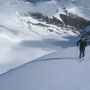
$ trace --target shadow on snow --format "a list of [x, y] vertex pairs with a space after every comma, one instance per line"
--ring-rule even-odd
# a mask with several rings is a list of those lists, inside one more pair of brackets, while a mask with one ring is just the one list
[[56, 61], [56, 60], [60, 61], [63, 60], [61, 61], [66, 60], [78, 60], [78, 57], [62, 57], [58, 58], [51, 58], [41, 59], [37, 59], [30, 62], [31, 63], [39, 62], [43, 61], [41, 62], [48, 61], [54, 61], [52, 60]]
[[40, 48], [48, 50], [46, 49], [56, 49], [56, 51], [59, 47], [64, 48], [72, 47], [76, 45], [77, 37], [71, 36], [67, 36], [69, 37], [63, 37], [69, 41], [64, 41], [63, 39], [63, 41], [55, 39], [47, 39], [39, 40], [29, 41], [31, 40], [26, 41], [22, 41], [20, 44], [21, 46], [28, 47]]

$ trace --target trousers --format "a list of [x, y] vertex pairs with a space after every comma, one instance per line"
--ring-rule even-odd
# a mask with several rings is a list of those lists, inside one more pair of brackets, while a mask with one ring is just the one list
[[80, 48], [80, 53], [79, 58], [81, 58], [85, 56], [85, 48]]

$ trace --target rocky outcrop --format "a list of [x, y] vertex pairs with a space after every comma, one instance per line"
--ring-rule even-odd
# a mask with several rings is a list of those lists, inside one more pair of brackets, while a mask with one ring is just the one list
[[88, 20], [73, 14], [66, 15], [62, 14], [60, 14], [60, 16], [65, 24], [65, 25], [69, 25], [75, 27], [77, 31], [78, 30], [80, 33], [84, 28], [85, 30], [85, 26], [86, 28], [89, 24], [90, 26], [90, 21]]
[[90, 21], [86, 19], [85, 19], [82, 17], [80, 17], [76, 15], [69, 13], [68, 15], [62, 14], [60, 14], [60, 19], [61, 17], [62, 21], [55, 17], [54, 16], [51, 18], [45, 15], [43, 15], [40, 13], [32, 13], [30, 11], [28, 15], [32, 16], [33, 18], [43, 22], [46, 22], [46, 24], [52, 24], [62, 28], [63, 29], [64, 28], [68, 29], [67, 30], [71, 28], [74, 32], [75, 30], [81, 32], [82, 32], [83, 28], [84, 30], [86, 26], [87, 27], [89, 24], [90, 26]]

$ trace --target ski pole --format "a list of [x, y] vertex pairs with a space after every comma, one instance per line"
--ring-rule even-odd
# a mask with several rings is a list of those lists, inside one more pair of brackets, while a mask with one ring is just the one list
[[77, 47], [76, 52], [75, 56], [76, 55], [77, 58], [78, 49], [78, 45]]

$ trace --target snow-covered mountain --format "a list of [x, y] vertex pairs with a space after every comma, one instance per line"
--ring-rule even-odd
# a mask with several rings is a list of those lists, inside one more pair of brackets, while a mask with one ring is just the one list
[[[38, 2], [38, 3], [42, 2], [42, 3], [46, 1], [47, 2], [48, 1], [52, 2], [50, 1], [55, 2], [56, 2], [56, 6], [61, 9], [62, 8], [66, 8], [68, 11], [73, 13], [79, 15], [89, 18], [90, 18], [89, 15], [90, 17], [90, 12], [89, 14], [90, 8], [90, 4], [89, 6], [90, 0], [85, 0], [87, 1], [83, 0], [25, 0], [27, 1], [34, 2]], [[51, 9], [52, 11], [52, 8], [48, 8]], [[54, 7], [54, 9], [55, 9], [55, 8]]]
[[85, 37], [85, 38], [89, 45], [90, 43], [90, 25], [86, 27], [81, 34], [81, 35]]
[[[86, 39], [90, 37], [90, 26], [90, 11], [89, 0], [37, 0], [0, 0], [0, 53], [0, 75], [0, 86], [0, 90], [90, 90], [90, 74], [89, 70], [90, 66], [90, 57], [89, 53], [90, 53], [89, 47], [86, 48], [85, 57], [83, 62], [79, 61], [78, 58], [79, 54], [79, 50], [76, 46], [76, 42], [80, 39], [78, 36], [79, 35], [81, 31], [83, 33], [80, 35], [84, 35]], [[7, 72], [9, 73], [4, 73]]]
[[[41, 22], [37, 20], [32, 18], [31, 16], [27, 17], [23, 14], [27, 14], [32, 8], [36, 8], [37, 7], [32, 5], [34, 4], [21, 0], [4, 0], [2, 1], [0, 0], [0, 21], [1, 19], [0, 26], [0, 60], [0, 74], [1, 74], [16, 67], [26, 63], [41, 56], [42, 56], [55, 51], [58, 50], [59, 46], [55, 46], [54, 43], [55, 42], [59, 42], [59, 38], [60, 40], [64, 40], [63, 39], [67, 41], [67, 39], [65, 39], [62, 37], [58, 34], [56, 33], [62, 33], [62, 35], [63, 37], [63, 34], [67, 35], [58, 27], [54, 25], [46, 25], [46, 27], [41, 27], [43, 26], [37, 25], [41, 23], [41, 25], [45, 26], [45, 22]], [[74, 33], [66, 31], [64, 31], [71, 35], [75, 34]], [[51, 33], [49, 30], [52, 30], [53, 27], [54, 32]]]
[[[35, 3], [29, 2], [25, 0], [0, 0], [0, 21], [1, 19], [0, 26], [0, 55], [1, 53], [0, 60], [0, 74], [5, 72], [14, 68], [30, 61], [37, 58], [47, 54], [55, 51], [59, 49], [63, 49], [59, 46], [61, 41], [68, 41], [72, 42], [74, 41], [67, 37], [77, 36], [79, 34], [82, 29], [90, 24], [89, 18], [89, 14], [85, 14], [85, 13], [81, 11], [85, 10], [81, 8], [81, 4], [79, 9], [79, 1], [61, 0], [60, 1], [58, 0], [57, 1], [53, 0], [42, 2], [41, 0], [39, 3]], [[75, 45], [74, 42], [73, 45]], [[54, 44], [57, 43], [59, 44]]]

